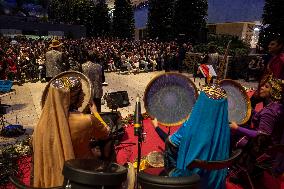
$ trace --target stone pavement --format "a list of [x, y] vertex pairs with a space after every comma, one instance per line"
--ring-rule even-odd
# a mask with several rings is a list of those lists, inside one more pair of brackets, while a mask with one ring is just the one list
[[[4, 117], [8, 123], [15, 124], [17, 123], [23, 125], [26, 130], [27, 128], [27, 133], [31, 134], [38, 121], [41, 112], [40, 101], [42, 93], [45, 87], [46, 83], [36, 82], [38, 83], [27, 83], [22, 86], [13, 85], [13, 89], [17, 90], [14, 95], [1, 99], [3, 104], [8, 104], [12, 106], [9, 109], [9, 113]], [[160, 74], [165, 72], [154, 72], [125, 75], [118, 74], [113, 72], [105, 74], [108, 86], [104, 86], [104, 93], [119, 91], [127, 91], [129, 96], [130, 104], [128, 107], [117, 109], [123, 117], [134, 113], [135, 105], [135, 101], [137, 94], [143, 99], [145, 89], [149, 82], [155, 77]], [[248, 83], [241, 80], [238, 80], [243, 86], [251, 88], [255, 88], [257, 85], [257, 83], [253, 82]], [[0, 143], [7, 142], [12, 142], [16, 140], [13, 137], [12, 139], [0, 137]], [[196, 79], [195, 83], [197, 88], [204, 83], [204, 79]], [[105, 103], [102, 107], [102, 112], [110, 112], [111, 110], [107, 107]], [[192, 75], [186, 73], [182, 73], [191, 78], [192, 78]], [[143, 101], [142, 103], [142, 112], [145, 112]]]

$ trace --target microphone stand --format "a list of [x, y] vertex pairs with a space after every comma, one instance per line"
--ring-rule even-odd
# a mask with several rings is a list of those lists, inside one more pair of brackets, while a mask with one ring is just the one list
[[[143, 117], [141, 113], [141, 109], [140, 98], [137, 94], [135, 109], [134, 126], [134, 135], [137, 136], [138, 140], [138, 151], [137, 168], [137, 176], [140, 170], [141, 156], [141, 149], [142, 143], [144, 139], [143, 132], [144, 132], [143, 123]], [[138, 178], [136, 181], [136, 188], [138, 189]]]
[[143, 126], [143, 119], [141, 122], [141, 126], [139, 130], [138, 141], [138, 152], [137, 167], [137, 174], [139, 173], [141, 160], [141, 150], [142, 152], [141, 146], [144, 139], [143, 134], [143, 129], [144, 131]]
[[[141, 127], [139, 129], [138, 136], [137, 140], [138, 138], [138, 150], [137, 165], [137, 177], [140, 170], [141, 158], [141, 154], [142, 148], [141, 148], [143, 140], [144, 142], [144, 138], [143, 131], [144, 133], [143, 120], [142, 115], [140, 115], [141, 117]], [[136, 177], [136, 189], [139, 189], [138, 180]]]

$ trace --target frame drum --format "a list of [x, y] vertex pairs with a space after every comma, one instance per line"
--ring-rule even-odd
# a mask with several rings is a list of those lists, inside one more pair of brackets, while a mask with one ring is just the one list
[[164, 167], [164, 156], [162, 152], [152, 151], [154, 152], [151, 152], [147, 155], [146, 160], [148, 164], [152, 167], [157, 168]]
[[219, 83], [222, 88], [226, 91], [228, 99], [228, 103], [229, 119], [230, 122], [234, 121], [238, 124], [242, 124], [246, 123], [249, 119], [251, 114], [251, 105], [249, 97], [246, 92], [245, 90], [239, 83], [229, 79], [224, 79], [226, 80], [221, 80]]
[[152, 118], [156, 117], [160, 124], [166, 126], [176, 126], [180, 125], [188, 119], [192, 109], [195, 103], [198, 96], [197, 88], [193, 82], [187, 77], [181, 74], [177, 73], [166, 73], [158, 76], [152, 79], [146, 88], [144, 96], [144, 105], [147, 112]]

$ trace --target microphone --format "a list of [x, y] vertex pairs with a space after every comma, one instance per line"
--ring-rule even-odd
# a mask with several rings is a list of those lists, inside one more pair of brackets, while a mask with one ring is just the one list
[[134, 126], [134, 135], [136, 136], [140, 136], [141, 132], [142, 122], [141, 116], [142, 118], [141, 111], [141, 107], [140, 98], [137, 94], [135, 109]]

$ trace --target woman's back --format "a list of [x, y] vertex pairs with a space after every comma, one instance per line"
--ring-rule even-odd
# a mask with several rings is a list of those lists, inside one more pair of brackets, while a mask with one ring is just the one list
[[92, 158], [92, 155], [91, 150], [89, 146], [90, 141], [94, 138], [99, 139], [105, 139], [108, 135], [108, 131], [101, 121], [97, 116], [94, 116], [89, 114], [85, 114], [78, 112], [71, 112], [69, 115], [69, 123], [71, 138], [75, 156], [77, 158]]

